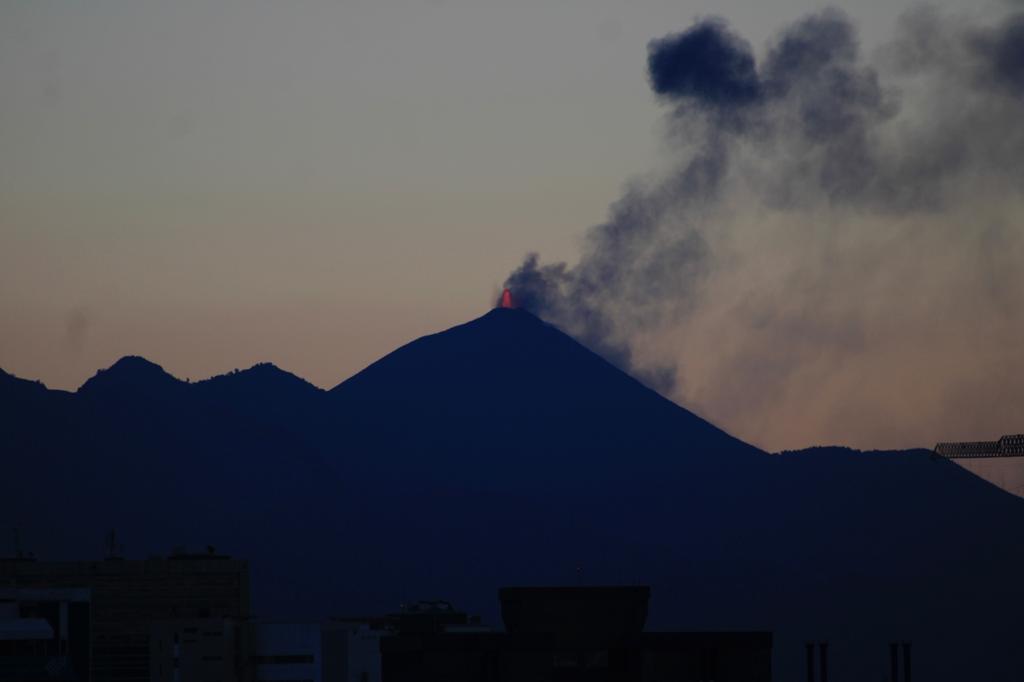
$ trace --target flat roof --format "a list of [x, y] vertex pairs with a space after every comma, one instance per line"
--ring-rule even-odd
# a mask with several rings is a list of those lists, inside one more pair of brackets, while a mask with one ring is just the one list
[[0, 641], [31, 640], [51, 640], [54, 636], [54, 632], [48, 621], [42, 618], [19, 618], [15, 619], [0, 619]]

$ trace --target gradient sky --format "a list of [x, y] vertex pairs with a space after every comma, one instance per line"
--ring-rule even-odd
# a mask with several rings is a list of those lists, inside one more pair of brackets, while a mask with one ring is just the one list
[[[551, 259], [576, 260], [585, 228], [599, 222], [630, 178], [662, 167], [661, 111], [650, 93], [644, 71], [648, 40], [684, 29], [698, 16], [720, 14], [758, 49], [785, 25], [821, 5], [800, 0], [692, 2], [591, 0], [488, 2], [478, 0], [285, 2], [249, 0], [99, 1], [80, 3], [10, 0], [0, 10], [0, 368], [68, 390], [125, 354], [143, 355], [180, 377], [202, 378], [267, 360], [327, 388], [413, 337], [479, 316], [489, 307], [506, 275], [531, 250]], [[896, 19], [912, 3], [874, 0], [846, 6], [867, 51], [887, 37]], [[759, 445], [799, 446], [764, 435]], [[729, 414], [705, 414], [730, 429]], [[907, 445], [895, 438], [856, 445]], [[745, 434], [758, 443], [760, 431], [749, 425]]]

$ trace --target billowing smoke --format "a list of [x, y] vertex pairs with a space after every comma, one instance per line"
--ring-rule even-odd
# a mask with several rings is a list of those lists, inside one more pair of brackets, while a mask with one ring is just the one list
[[981, 24], [924, 7], [902, 18], [893, 40], [865, 58], [849, 18], [834, 9], [811, 15], [786, 28], [760, 56], [721, 19], [706, 20], [649, 44], [648, 69], [651, 88], [667, 109], [666, 146], [679, 162], [657, 181], [635, 181], [611, 208], [607, 222], [588, 230], [579, 262], [545, 264], [533, 253], [505, 281], [521, 305], [560, 326], [612, 361], [720, 424], [768, 448], [795, 447], [818, 442], [843, 442], [864, 446], [929, 446], [940, 438], [992, 436], [1022, 428], [1024, 359], [1024, 278], [1024, 13]]

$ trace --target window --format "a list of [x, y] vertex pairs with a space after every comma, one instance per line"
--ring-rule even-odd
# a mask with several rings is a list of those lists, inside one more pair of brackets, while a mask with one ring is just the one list
[[314, 656], [310, 655], [267, 655], [261, 656], [257, 655], [252, 657], [253, 662], [257, 664], [293, 664], [314, 663]]

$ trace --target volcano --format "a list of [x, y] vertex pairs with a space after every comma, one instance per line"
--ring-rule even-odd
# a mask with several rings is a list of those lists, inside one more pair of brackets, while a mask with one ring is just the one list
[[417, 471], [417, 480], [459, 481], [474, 488], [522, 490], [532, 486], [609, 484], [631, 478], [686, 471], [695, 474], [763, 459], [767, 456], [671, 402], [619, 370], [566, 335], [522, 309], [496, 308], [477, 320], [407, 344], [328, 392], [346, 434], [346, 445], [370, 454], [360, 461], [379, 462], [383, 451], [389, 463], [400, 459], [404, 472]]
[[261, 615], [317, 617], [351, 613], [383, 613], [409, 600], [444, 598], [497, 624], [493, 593], [504, 585], [643, 584], [652, 586], [650, 626], [679, 629], [773, 629], [777, 679], [796, 679], [803, 667], [803, 641], [830, 641], [833, 679], [865, 679], [883, 674], [889, 641], [914, 641], [914, 667], [921, 679], [1013, 679], [1024, 664], [1024, 640], [1019, 625], [1024, 567], [1024, 502], [925, 451], [871, 452], [826, 447], [778, 455], [754, 448], [663, 397], [524, 309], [499, 307], [474, 321], [408, 343], [327, 392], [267, 364], [198, 383], [184, 383], [139, 357], [120, 361], [71, 394], [0, 374], [0, 446], [7, 475], [0, 477], [0, 513], [40, 558], [94, 558], [107, 531], [116, 528], [129, 557], [168, 552], [173, 546], [209, 546], [251, 561], [255, 611]]

